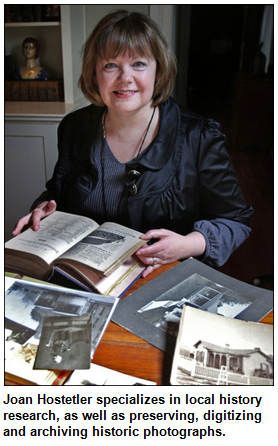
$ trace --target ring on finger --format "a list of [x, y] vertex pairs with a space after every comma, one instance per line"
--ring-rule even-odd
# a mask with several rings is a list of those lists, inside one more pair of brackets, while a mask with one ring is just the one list
[[153, 266], [157, 265], [158, 262], [156, 257], [153, 257]]

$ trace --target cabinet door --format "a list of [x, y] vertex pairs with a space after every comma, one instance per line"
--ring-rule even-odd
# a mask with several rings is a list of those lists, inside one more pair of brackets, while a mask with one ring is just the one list
[[33, 201], [42, 193], [45, 188], [46, 181], [51, 177], [57, 157], [57, 146], [56, 137], [58, 124], [54, 123], [44, 125], [36, 123], [30, 124], [16, 122], [16, 123], [6, 125], [5, 134], [5, 241], [12, 237], [11, 233], [15, 224], [20, 217], [27, 214]]

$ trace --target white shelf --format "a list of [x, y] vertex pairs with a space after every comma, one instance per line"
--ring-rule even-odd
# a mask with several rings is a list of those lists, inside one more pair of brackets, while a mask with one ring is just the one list
[[49, 22], [15, 22], [5, 23], [5, 27], [10, 28], [29, 27], [46, 27], [61, 26], [61, 22], [56, 21], [51, 22], [51, 21]]
[[88, 105], [88, 101], [84, 99], [74, 103], [56, 102], [52, 102], [44, 101], [40, 102], [30, 101], [26, 102], [22, 101], [17, 101], [5, 102], [5, 119], [14, 121], [19, 120], [19, 121], [30, 120], [30, 119], [34, 121], [38, 120], [49, 121], [56, 120], [60, 120], [68, 113], [78, 108]]

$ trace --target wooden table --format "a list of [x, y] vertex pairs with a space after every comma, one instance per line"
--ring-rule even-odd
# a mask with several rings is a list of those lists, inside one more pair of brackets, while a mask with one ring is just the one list
[[[110, 322], [94, 355], [93, 363], [124, 373], [141, 378], [153, 381], [160, 385], [169, 385], [172, 362], [172, 357], [158, 349], [142, 339], [138, 337], [114, 323]], [[127, 294], [129, 294], [164, 272], [176, 265], [179, 262], [169, 265], [163, 266], [156, 270], [145, 279], [141, 278], [130, 288]], [[273, 324], [273, 310], [268, 315], [263, 318], [261, 322]], [[5, 385], [15, 385], [18, 384], [10, 380], [5, 380]]]
[[[93, 361], [95, 363], [118, 371], [145, 379], [154, 381], [159, 385], [169, 385], [172, 362], [172, 357], [156, 348], [145, 341], [112, 322], [111, 321], [95, 353]], [[145, 279], [139, 279], [128, 292], [128, 295], [154, 278], [177, 264], [177, 262], [170, 265], [160, 267]], [[261, 322], [273, 324], [273, 310], [268, 315], [263, 318]]]

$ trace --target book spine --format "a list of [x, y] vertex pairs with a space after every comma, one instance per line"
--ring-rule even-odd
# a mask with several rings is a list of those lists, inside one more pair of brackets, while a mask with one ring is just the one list
[[38, 85], [38, 93], [39, 99], [40, 101], [44, 101], [48, 100], [47, 90], [46, 86], [47, 87], [44, 82]]
[[4, 96], [6, 101], [12, 101], [11, 84], [9, 81], [5, 81]]
[[29, 81], [5, 81], [5, 100], [8, 101], [63, 101], [63, 85], [62, 81]]
[[22, 101], [28, 101], [29, 99], [29, 82], [23, 82], [25, 83], [21, 83], [20, 88], [20, 97]]
[[29, 100], [32, 101], [37, 101], [39, 100], [38, 87], [37, 82], [34, 82], [30, 81], [29, 88]]
[[12, 83], [11, 86], [11, 94], [12, 100], [21, 100], [20, 93], [20, 85], [19, 85], [16, 83]]

